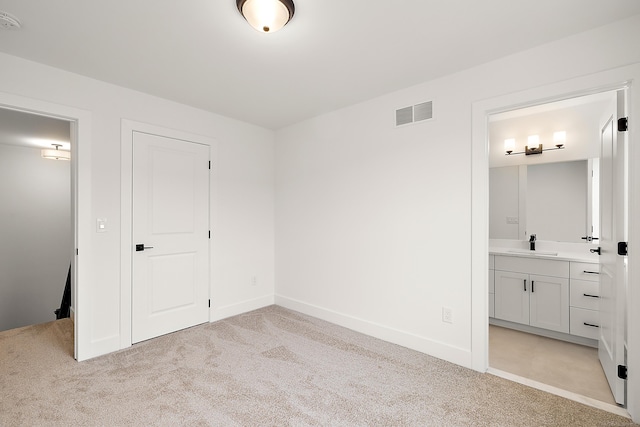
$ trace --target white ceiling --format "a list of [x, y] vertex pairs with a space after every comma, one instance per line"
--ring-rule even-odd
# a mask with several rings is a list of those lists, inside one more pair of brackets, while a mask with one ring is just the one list
[[111, 0], [107, 1], [71, 0], [0, 0], [0, 10], [17, 16], [23, 25], [21, 31], [0, 31], [0, 51], [273, 129], [277, 129], [313, 116], [474, 66], [510, 54], [640, 13], [640, 0], [547, 0], [525, 1], [503, 0], [295, 0], [296, 15], [285, 28], [274, 34], [261, 34], [251, 28], [238, 13], [234, 0]]

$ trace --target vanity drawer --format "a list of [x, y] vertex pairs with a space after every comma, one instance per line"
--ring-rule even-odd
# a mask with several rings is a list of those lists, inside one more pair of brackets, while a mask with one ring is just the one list
[[559, 261], [527, 257], [507, 256], [495, 256], [495, 269], [498, 270], [540, 275], [569, 278], [569, 262], [565, 261]]
[[[599, 316], [599, 312], [595, 310], [591, 310], [574, 307], [570, 307], [570, 334], [580, 336], [597, 340], [599, 337], [599, 327], [600, 323]], [[589, 325], [596, 325], [594, 326], [587, 326]]]
[[576, 279], [599, 282], [599, 264], [591, 263], [587, 263], [571, 262], [570, 271], [570, 279]]
[[570, 284], [570, 305], [573, 307], [578, 307], [593, 310], [598, 310], [599, 306], [599, 283], [597, 282], [588, 281], [571, 279]]

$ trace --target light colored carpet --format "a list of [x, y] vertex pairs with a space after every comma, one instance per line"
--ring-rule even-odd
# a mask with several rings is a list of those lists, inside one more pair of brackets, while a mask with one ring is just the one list
[[144, 342], [117, 353], [78, 363], [72, 359], [72, 323], [67, 319], [0, 333], [0, 426], [66, 425], [259, 426], [631, 426], [630, 420], [493, 376], [479, 373], [297, 313], [276, 306], [272, 306], [211, 324], [206, 324]]

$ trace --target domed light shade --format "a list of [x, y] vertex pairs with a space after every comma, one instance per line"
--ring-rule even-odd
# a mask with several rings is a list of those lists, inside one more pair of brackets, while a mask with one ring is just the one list
[[258, 31], [265, 33], [272, 33], [282, 28], [290, 21], [294, 14], [295, 8], [292, 0], [237, 0], [237, 8], [250, 25]]

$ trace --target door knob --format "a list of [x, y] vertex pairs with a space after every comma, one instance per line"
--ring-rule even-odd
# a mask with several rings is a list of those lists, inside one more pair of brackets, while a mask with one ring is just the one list
[[599, 247], [596, 249], [590, 249], [590, 252], [593, 253], [598, 253], [596, 254], [601, 255], [601, 248]]
[[151, 249], [154, 247], [150, 246], [146, 246], [143, 244], [136, 244], [136, 251], [144, 251], [146, 249]]

